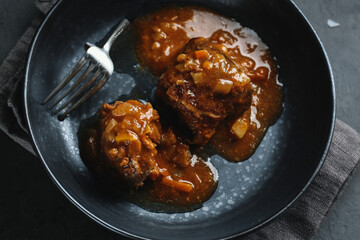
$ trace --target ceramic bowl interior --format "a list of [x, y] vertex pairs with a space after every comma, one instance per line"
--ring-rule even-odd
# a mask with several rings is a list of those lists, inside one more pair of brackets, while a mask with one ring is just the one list
[[244, 26], [254, 29], [271, 50], [280, 67], [279, 81], [284, 85], [284, 109], [280, 118], [269, 130], [255, 153], [248, 161], [237, 163], [231, 163], [218, 156], [213, 156], [211, 160], [219, 172], [219, 182], [216, 192], [201, 208], [191, 212], [170, 214], [149, 212], [121, 198], [104, 194], [97, 182], [80, 159], [77, 134], [81, 121], [93, 115], [98, 110], [102, 103], [133, 98], [151, 101], [156, 83], [150, 75], [139, 70], [132, 43], [125, 36], [116, 53], [116, 70], [106, 86], [61, 123], [41, 103], [50, 90], [54, 88], [82, 55], [84, 42], [95, 42], [100, 39], [138, 4], [135, 14], [140, 14], [146, 9], [175, 1], [164, 1], [148, 0], [145, 5], [140, 5], [145, 1], [92, 0], [67, 1], [63, 0], [53, 9], [41, 27], [34, 41], [27, 65], [25, 88], [25, 107], [30, 131], [38, 153], [51, 177], [62, 192], [80, 209], [92, 218], [108, 228], [124, 235], [137, 238], [174, 239], [216, 239], [245, 234], [264, 225], [288, 208], [303, 191], [314, 177], [325, 157], [332, 134], [335, 113], [334, 102], [334, 88], [330, 65], [320, 42], [307, 20], [291, 1], [245, 0], [232, 1], [222, 0], [207, 0], [181, 1], [177, 4], [205, 6], [237, 20]]

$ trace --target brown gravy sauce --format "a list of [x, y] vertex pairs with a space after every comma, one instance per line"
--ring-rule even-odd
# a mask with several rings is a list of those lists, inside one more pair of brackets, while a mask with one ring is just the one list
[[215, 148], [218, 153], [230, 161], [236, 162], [245, 160], [253, 154], [266, 132], [267, 128], [277, 120], [282, 110], [282, 86], [278, 81], [278, 69], [274, 59], [267, 47], [253, 30], [242, 26], [235, 21], [200, 8], [188, 7], [167, 7], [138, 18], [135, 22], [135, 29], [138, 41], [137, 46], [137, 54], [140, 62], [154, 74], [158, 76], [176, 62], [176, 58], [189, 40], [198, 37], [210, 38], [215, 43], [225, 45], [228, 51], [227, 56], [236, 64], [244, 67], [254, 89], [251, 106], [241, 117], [249, 124], [245, 135], [240, 139], [235, 137], [231, 130], [234, 119], [230, 117], [224, 120], [218, 127], [215, 134], [210, 141], [211, 145]]

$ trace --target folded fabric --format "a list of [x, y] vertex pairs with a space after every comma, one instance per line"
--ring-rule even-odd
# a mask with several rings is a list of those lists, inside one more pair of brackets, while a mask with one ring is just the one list
[[44, 16], [38, 16], [33, 21], [30, 27], [25, 32], [0, 67], [0, 129], [4, 131], [8, 136], [28, 150], [30, 152], [35, 155], [35, 151], [30, 141], [23, 110], [23, 88], [25, 65], [29, 48], [33, 37], [35, 35], [37, 27], [39, 26]]
[[335, 128], [333, 137], [328, 154], [319, 172], [314, 180], [309, 187], [295, 203], [291, 208], [270, 224], [245, 238], [246, 239], [311, 239], [315, 234], [320, 225], [336, 202], [348, 180], [351, 176], [359, 162], [360, 158], [360, 135], [347, 125], [339, 120], [336, 120]]
[[[263, 228], [244, 237], [244, 239], [308, 239], [312, 238], [322, 222], [333, 206], [340, 195], [347, 181], [351, 176], [359, 161], [360, 157], [360, 135], [344, 123], [337, 119], [331, 146], [323, 165], [318, 174], [312, 183], [295, 204], [279, 217]], [[2, 130], [15, 141], [32, 153], [35, 154], [28, 131], [23, 110], [23, 88], [25, 65], [27, 54], [33, 37], [44, 16], [40, 15], [33, 21], [31, 25], [26, 31], [0, 67], [0, 129]], [[39, 0], [34, 4], [45, 14], [56, 1], [55, 0], [43, 1]]]

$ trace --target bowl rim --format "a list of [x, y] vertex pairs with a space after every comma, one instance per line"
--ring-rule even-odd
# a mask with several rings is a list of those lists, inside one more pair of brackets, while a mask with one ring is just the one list
[[[58, 1], [47, 14], [40, 25], [32, 41], [30, 49], [28, 53], [25, 69], [24, 90], [24, 107], [27, 125], [31, 138], [31, 142], [38, 156], [41, 160], [49, 176], [58, 188], [68, 199], [68, 200], [89, 217], [101, 225], [112, 231], [127, 237], [135, 239], [148, 239], [148, 238], [128, 232], [127, 231], [116, 227], [106, 222], [87, 209], [79, 202], [75, 199], [72, 196], [61, 184], [57, 178], [53, 174], [41, 153], [35, 139], [31, 125], [29, 116], [28, 97], [28, 89], [30, 67], [35, 47], [36, 47], [37, 41], [47, 23], [59, 6], [64, 3], [64, 0], [58, 0]], [[316, 32], [305, 15], [295, 3], [293, 0], [285, 0], [298, 13], [312, 33], [312, 34], [320, 48], [326, 61], [327, 69], [330, 77], [332, 102], [331, 109], [332, 112], [331, 117], [331, 122], [326, 144], [320, 160], [316, 168], [306, 184], [294, 198], [291, 200], [279, 211], [263, 221], [244, 231], [232, 235], [226, 236], [222, 239], [228, 239], [249, 234], [265, 226], [281, 215], [297, 201], [300, 197], [308, 188], [315, 178], [323, 164], [328, 153], [332, 139], [335, 126], [336, 116], [336, 99], [334, 78], [332, 68], [324, 46]]]

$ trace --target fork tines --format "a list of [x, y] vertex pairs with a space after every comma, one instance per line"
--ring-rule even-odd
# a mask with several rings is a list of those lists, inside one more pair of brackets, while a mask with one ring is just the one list
[[[85, 71], [70, 87], [56, 100], [53, 103], [49, 108], [52, 109], [68, 96], [71, 92], [72, 93], [64, 103], [53, 112], [53, 114], [57, 114], [67, 107], [68, 107], [71, 102], [75, 101], [66, 111], [58, 116], [59, 120], [64, 120], [70, 112], [77, 108], [81, 104], [98, 91], [106, 82], [110, 76], [107, 71], [100, 66], [96, 61], [92, 61], [91, 57], [86, 53], [84, 55], [72, 69], [64, 79], [46, 98], [42, 104], [46, 104], [66, 86], [71, 80], [75, 78], [78, 73], [87, 65], [88, 65]], [[85, 82], [78, 90], [74, 91], [75, 88], [79, 86], [81, 82]]]

